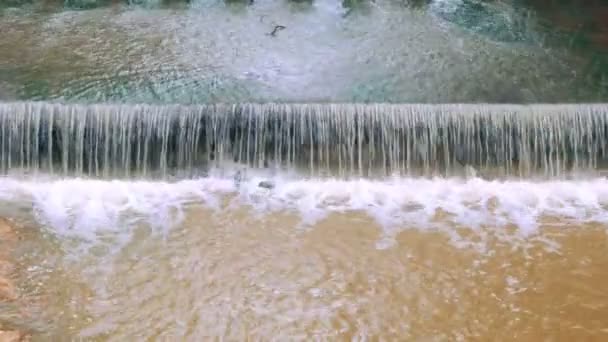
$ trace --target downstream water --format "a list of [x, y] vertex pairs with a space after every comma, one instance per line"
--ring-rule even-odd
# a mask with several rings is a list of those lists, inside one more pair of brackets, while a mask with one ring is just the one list
[[554, 32], [533, 12], [496, 2], [437, 0], [418, 5], [378, 1], [348, 8], [337, 2], [321, 0], [311, 4], [257, 0], [252, 6], [205, 1], [78, 6], [74, 3], [36, 2], [0, 7], [0, 185], [0, 219], [0, 251], [0, 341], [7, 331], [23, 331], [35, 341], [214, 340], [551, 340], [606, 340], [608, 336], [608, 182], [605, 178], [608, 131], [607, 91], [599, 46], [581, 52], [568, 34]]
[[496, 339], [506, 340], [573, 339], [602, 340], [606, 338], [606, 234], [608, 183], [604, 180], [580, 182], [552, 182], [402, 179], [389, 182], [351, 181], [277, 180], [273, 190], [258, 187], [263, 177], [236, 185], [232, 180], [209, 178], [175, 183], [80, 180], [36, 181], [2, 180], [2, 211], [11, 217], [20, 216], [25, 237], [15, 255], [22, 270], [20, 290], [27, 302], [10, 319], [23, 324], [41, 340], [72, 338], [88, 340], [160, 339], [195, 340], [217, 338], [236, 339], [412, 339], [447, 340]]

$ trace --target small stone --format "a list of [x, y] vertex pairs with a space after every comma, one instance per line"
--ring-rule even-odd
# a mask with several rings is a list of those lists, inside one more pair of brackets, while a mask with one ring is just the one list
[[241, 184], [239, 183], [243, 180], [243, 176], [241, 170], [237, 171], [233, 177], [234, 180], [236, 184]]
[[258, 185], [259, 187], [267, 189], [273, 189], [275, 185], [270, 181], [261, 181]]

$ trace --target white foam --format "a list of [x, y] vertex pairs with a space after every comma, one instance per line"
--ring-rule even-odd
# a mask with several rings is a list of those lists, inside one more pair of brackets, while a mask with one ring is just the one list
[[55, 233], [62, 236], [75, 237], [89, 241], [97, 239], [98, 235], [107, 232], [129, 233], [127, 229], [142, 223], [162, 231], [166, 230], [181, 221], [182, 211], [190, 201], [196, 201], [208, 206], [217, 206], [217, 195], [224, 193], [234, 192], [235, 187], [234, 182], [228, 180], [212, 179], [192, 180], [173, 183], [136, 181], [137, 182], [72, 179], [48, 181], [24, 181], [12, 179], [1, 179], [0, 184], [0, 201], [31, 201], [33, 211], [40, 223], [51, 229]]
[[[542, 217], [557, 217], [565, 224], [591, 222], [608, 225], [608, 181], [603, 179], [583, 181], [488, 181], [480, 179], [415, 179], [399, 178], [383, 181], [361, 180], [296, 180], [273, 177], [273, 189], [261, 188], [258, 183], [265, 178], [256, 177], [236, 183], [232, 178], [209, 178], [172, 183], [137, 181], [110, 181], [75, 179], [34, 181], [6, 178], [0, 179], [0, 202], [30, 202], [37, 219], [55, 234], [92, 241], [100, 234], [107, 232], [127, 232], [129, 228], [143, 223], [163, 232], [180, 222], [185, 208], [190, 205], [202, 205], [219, 210], [232, 210], [233, 206], [248, 205], [262, 213], [289, 210], [300, 214], [304, 223], [311, 225], [332, 212], [360, 211], [369, 214], [389, 233], [405, 229], [451, 229], [455, 226], [501, 228], [509, 224], [516, 226], [522, 238], [536, 234]], [[231, 197], [229, 206], [221, 205], [222, 198]], [[441, 220], [435, 219], [439, 212], [443, 212]]]

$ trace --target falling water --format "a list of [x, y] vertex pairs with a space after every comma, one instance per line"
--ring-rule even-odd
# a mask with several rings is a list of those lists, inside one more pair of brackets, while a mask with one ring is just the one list
[[244, 167], [294, 169], [312, 176], [329, 176], [456, 175], [471, 166], [483, 175], [518, 177], [559, 177], [577, 172], [597, 172], [606, 164], [608, 109], [607, 105], [427, 105], [349, 104], [251, 104], [180, 106], [118, 105], [70, 105], [46, 103], [8, 103], [0, 105], [0, 167], [3, 173], [17, 171], [29, 174], [40, 172], [60, 176], [183, 178], [199, 176], [214, 168], [221, 168], [236, 162]]

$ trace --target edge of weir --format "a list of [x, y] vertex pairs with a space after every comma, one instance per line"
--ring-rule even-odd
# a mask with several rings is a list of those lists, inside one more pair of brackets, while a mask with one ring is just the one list
[[564, 103], [530, 103], [526, 104], [514, 103], [419, 103], [363, 102], [252, 102], [229, 102], [207, 103], [165, 103], [93, 102], [89, 103], [83, 102], [39, 101], [0, 101], [0, 106], [6, 105], [11, 106], [40, 105], [49, 105], [63, 107], [153, 107], [157, 108], [178, 107], [186, 108], [223, 107], [270, 107], [274, 106], [281, 107], [285, 106], [298, 107], [318, 107], [322, 108], [339, 107], [356, 107], [369, 108], [381, 106], [391, 108], [401, 107], [422, 108], [483, 108], [494, 109], [517, 108], [527, 109], [576, 108], [586, 107], [587, 108], [599, 108], [608, 109], [608, 102]]

